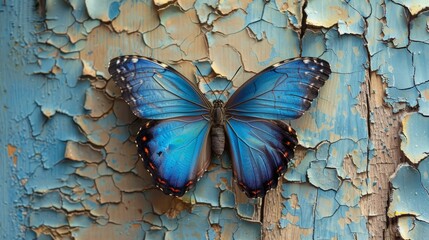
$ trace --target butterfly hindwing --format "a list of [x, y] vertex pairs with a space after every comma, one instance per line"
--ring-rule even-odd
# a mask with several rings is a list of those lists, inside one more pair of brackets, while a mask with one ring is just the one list
[[287, 164], [293, 156], [295, 147], [298, 141], [294, 130], [289, 126], [281, 121], [277, 121], [244, 117], [232, 117], [227, 121], [226, 128], [226, 132], [228, 137], [233, 165], [234, 176], [238, 184], [248, 197], [261, 197], [265, 195], [266, 191], [277, 186], [278, 179], [287, 168]]
[[175, 70], [162, 63], [146, 58], [138, 56], [122, 56], [112, 59], [110, 62], [108, 70], [116, 84], [120, 87], [124, 99], [130, 106], [133, 113], [139, 117], [149, 119], [162, 119], [185, 116], [199, 116], [209, 114], [210, 108], [210, 103], [198, 89], [195, 85], [189, 81]]
[[324, 85], [331, 72], [328, 62], [317, 58], [297, 58], [278, 63], [264, 70], [250, 79], [237, 89], [225, 105], [226, 113], [233, 116], [243, 116], [276, 120], [284, 120], [295, 119], [301, 116], [310, 106], [312, 101], [318, 94], [319, 88]]
[[193, 186], [206, 170], [210, 162], [210, 139], [208, 136], [210, 129], [210, 125], [207, 119], [201, 116], [195, 117], [186, 117], [163, 120], [150, 120], [144, 123], [136, 139], [139, 154], [143, 160], [146, 167], [151, 174], [156, 183], [165, 193], [177, 196], [181, 196], [189, 189]]

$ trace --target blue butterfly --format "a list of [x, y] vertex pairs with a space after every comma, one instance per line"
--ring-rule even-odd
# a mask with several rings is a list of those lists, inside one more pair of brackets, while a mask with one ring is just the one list
[[218, 99], [210, 102], [196, 86], [175, 70], [165, 64], [152, 59], [139, 56], [121, 56], [111, 60], [108, 70], [116, 84], [120, 87], [123, 99], [128, 103], [135, 115], [146, 120], [136, 138], [139, 153], [157, 186], [167, 194], [181, 196], [193, 186], [208, 168], [212, 154], [221, 155], [227, 145], [233, 164], [233, 175], [238, 185], [250, 198], [261, 197], [269, 190], [277, 186], [278, 180], [286, 170], [288, 161], [293, 157], [295, 147], [298, 142], [295, 131], [281, 120], [295, 119], [301, 116], [310, 106], [313, 99], [317, 97], [319, 89], [329, 77], [331, 70], [328, 62], [317, 58], [296, 58], [277, 63], [257, 74], [236, 90], [234, 94], [225, 102]]

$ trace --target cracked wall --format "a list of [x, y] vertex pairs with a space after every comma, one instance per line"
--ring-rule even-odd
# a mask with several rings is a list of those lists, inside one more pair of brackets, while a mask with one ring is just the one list
[[[0, 5], [1, 48], [0, 55], [5, 61], [0, 67], [1, 112], [0, 191], [0, 237], [6, 239], [103, 239], [282, 239], [388, 239], [399, 236], [405, 239], [420, 239], [429, 230], [428, 211], [424, 204], [428, 199], [429, 73], [426, 66], [429, 59], [429, 4], [422, 0], [397, 1], [389, 0], [354, 1], [302, 1], [278, 0], [274, 1], [128, 0], [40, 0], [23, 2], [6, 1]], [[154, 187], [148, 174], [137, 156], [134, 139], [141, 122], [132, 113], [120, 97], [120, 91], [110, 79], [106, 69], [109, 59], [124, 54], [136, 54], [155, 58], [168, 64], [193, 81], [211, 98], [208, 85], [214, 90], [222, 90], [239, 67], [244, 67], [227, 90], [226, 97], [245, 81], [264, 68], [284, 59], [300, 56], [322, 57], [331, 64], [332, 74], [308, 113], [292, 122], [300, 141], [295, 158], [279, 187], [262, 199], [248, 199], [232, 182], [231, 163], [225, 153], [222, 159], [214, 159], [208, 171], [194, 189], [181, 198], [168, 197]]]

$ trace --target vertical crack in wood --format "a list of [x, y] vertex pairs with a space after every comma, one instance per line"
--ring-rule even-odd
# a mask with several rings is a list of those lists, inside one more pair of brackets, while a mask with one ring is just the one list
[[368, 216], [368, 228], [372, 239], [389, 239], [394, 236], [395, 230], [386, 214], [389, 200], [390, 188], [389, 181], [390, 177], [394, 172], [397, 166], [401, 161], [400, 141], [398, 134], [400, 130], [399, 121], [402, 115], [402, 113], [394, 114], [391, 108], [384, 103], [385, 90], [386, 84], [382, 82], [381, 77], [369, 69], [369, 75], [365, 84], [370, 86], [362, 88], [366, 90], [370, 100], [365, 104], [368, 104], [369, 114], [370, 121], [368, 121], [370, 137], [369, 142], [373, 144], [374, 148], [374, 157], [368, 160], [368, 195], [362, 198], [361, 206], [363, 211]]

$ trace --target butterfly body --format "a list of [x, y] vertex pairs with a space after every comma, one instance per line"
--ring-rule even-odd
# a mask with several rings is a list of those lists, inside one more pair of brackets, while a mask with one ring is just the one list
[[224, 105], [223, 101], [219, 100], [215, 100], [213, 103], [212, 118], [213, 124], [211, 130], [212, 150], [215, 155], [220, 156], [224, 152], [225, 146], [225, 110], [223, 106]]
[[167, 194], [181, 196], [194, 186], [208, 168], [212, 154], [219, 156], [227, 149], [232, 161], [233, 175], [239, 187], [251, 198], [264, 196], [268, 190], [277, 186], [278, 180], [286, 170], [288, 163], [293, 157], [295, 147], [298, 143], [295, 131], [282, 120], [298, 119], [310, 106], [312, 101], [331, 73], [329, 65], [326, 61], [316, 58], [300, 58], [285, 60], [265, 69], [238, 88], [226, 102], [215, 100], [211, 103], [195, 85], [172, 68], [156, 60], [138, 56], [122, 56], [110, 60], [109, 72], [115, 82], [120, 88], [124, 99], [130, 106], [134, 114], [145, 120], [136, 138], [138, 151], [147, 169], [153, 177], [155, 184]]

